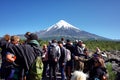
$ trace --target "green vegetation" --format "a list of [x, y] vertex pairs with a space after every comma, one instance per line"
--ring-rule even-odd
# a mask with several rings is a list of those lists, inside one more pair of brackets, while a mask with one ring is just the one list
[[108, 51], [119, 50], [120, 52], [120, 41], [104, 41], [94, 40], [92, 41], [87, 41], [83, 42], [85, 43], [87, 48], [93, 51], [95, 51], [96, 47], [98, 47], [103, 51]]
[[38, 40], [38, 41], [41, 47], [43, 44], [48, 44], [48, 41], [42, 40]]
[[106, 64], [107, 72], [108, 70], [108, 76], [109, 74], [108, 80], [115, 80], [116, 76], [116, 74], [112, 69], [112, 64], [110, 62]]

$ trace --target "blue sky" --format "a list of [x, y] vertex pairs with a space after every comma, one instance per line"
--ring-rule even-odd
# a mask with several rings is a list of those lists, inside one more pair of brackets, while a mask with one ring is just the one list
[[57, 22], [62, 19], [71, 24], [74, 26], [78, 27], [79, 29], [84, 30], [91, 33], [108, 38], [113, 39], [120, 39], [120, 33], [119, 35], [120, 29], [120, 0], [0, 0], [0, 37], [1, 37], [6, 34], [14, 35], [19, 34], [23, 34], [27, 32], [27, 31], [34, 32], [46, 29]]

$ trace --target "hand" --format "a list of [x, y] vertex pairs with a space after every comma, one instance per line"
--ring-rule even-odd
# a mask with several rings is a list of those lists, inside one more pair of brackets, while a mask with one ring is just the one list
[[78, 60], [78, 56], [74, 56], [75, 60]]
[[59, 59], [55, 58], [55, 62], [59, 61], [57, 60]]
[[62, 66], [66, 65], [64, 64], [66, 63], [62, 63]]
[[16, 60], [16, 56], [10, 53], [9, 52], [6, 56], [7, 61], [12, 62], [14, 62]]
[[103, 74], [102, 80], [107, 80], [107, 77], [104, 75]]

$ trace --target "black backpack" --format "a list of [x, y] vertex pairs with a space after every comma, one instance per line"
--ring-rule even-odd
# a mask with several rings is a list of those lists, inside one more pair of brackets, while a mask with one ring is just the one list
[[50, 60], [54, 60], [57, 56], [58, 52], [57, 48], [56, 50], [57, 45], [52, 45], [52, 43], [49, 47], [48, 52], [48, 56]]

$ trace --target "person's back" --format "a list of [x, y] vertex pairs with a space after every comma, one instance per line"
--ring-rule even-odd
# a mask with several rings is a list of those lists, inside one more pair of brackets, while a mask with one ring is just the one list
[[57, 44], [55, 43], [53, 43], [49, 46], [48, 51], [48, 59], [53, 61], [59, 57], [59, 49]]
[[73, 60], [74, 50], [75, 50], [73, 45], [72, 44], [72, 40], [71, 42], [68, 38], [65, 46], [66, 48], [66, 49], [70, 50], [71, 54], [71, 58], [70, 61], [67, 61], [66, 66], [66, 75], [68, 80], [71, 78], [71, 74], [74, 69], [74, 58]]
[[[27, 32], [25, 36], [27, 39], [27, 40], [26, 44], [30, 45], [33, 49], [34, 50], [35, 60], [32, 65], [29, 71], [28, 70], [28, 74], [27, 78], [28, 80], [32, 80], [34, 77], [34, 80], [41, 79], [42, 78], [43, 66], [42, 57], [41, 59], [43, 52], [42, 51], [42, 47], [41, 49], [40, 45], [38, 41], [38, 37], [37, 34], [33, 33]], [[39, 72], [38, 73], [38, 71], [39, 71]]]
[[42, 56], [41, 56], [43, 53], [40, 47], [38, 46], [31, 45], [32, 49], [33, 47], [34, 53], [33, 54], [35, 55], [35, 59], [30, 68], [28, 72], [27, 79], [28, 80], [41, 80], [42, 79], [43, 67], [44, 67], [43, 64], [42, 60]]
[[63, 41], [58, 41], [58, 44], [60, 48], [61, 54], [59, 61], [59, 67], [61, 75], [61, 80], [65, 80], [65, 65], [67, 60], [66, 59], [66, 48], [62, 46], [64, 46], [62, 42]]
[[[60, 56], [60, 49], [58, 45], [56, 40], [52, 40], [52, 42], [50, 46], [48, 48], [48, 55], [49, 69], [49, 77], [50, 75], [49, 79], [52, 80], [52, 73], [53, 73], [54, 79], [56, 79], [56, 72], [57, 66]], [[52, 72], [52, 71], [53, 71], [53, 72]]]

